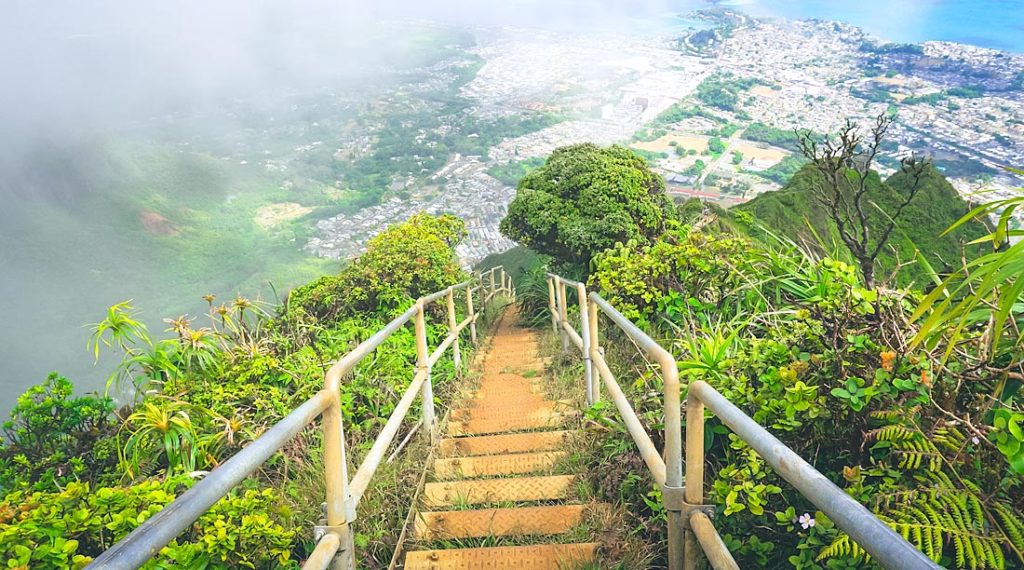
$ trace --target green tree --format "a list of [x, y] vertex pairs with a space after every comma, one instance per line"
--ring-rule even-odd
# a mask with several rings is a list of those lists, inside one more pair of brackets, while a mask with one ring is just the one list
[[665, 182], [661, 176], [651, 171], [645, 160], [630, 150], [621, 146], [602, 148], [592, 144], [581, 144], [556, 149], [543, 166], [524, 177], [519, 185], [517, 194], [500, 226], [501, 232], [508, 237], [538, 252], [552, 256], [557, 264], [583, 272], [592, 256], [618, 243], [636, 239], [649, 240], [662, 232], [666, 221], [671, 215], [670, 202], [665, 193]]

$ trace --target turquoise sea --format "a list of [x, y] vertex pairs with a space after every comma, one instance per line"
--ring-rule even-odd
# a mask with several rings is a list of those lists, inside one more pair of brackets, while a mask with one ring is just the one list
[[1016, 52], [1024, 52], [1024, 0], [855, 0], [729, 0], [717, 4], [739, 9], [754, 16], [781, 17], [792, 19], [818, 18], [841, 21], [858, 26], [870, 33], [884, 39], [900, 42], [915, 43], [934, 40], [950, 41]]
[[679, 16], [715, 6], [731, 8], [759, 17], [839, 20], [862, 28], [873, 35], [891, 41], [916, 43], [932, 40], [944, 40], [1024, 53], [1024, 0], [493, 0], [482, 2], [475, 0], [444, 0], [440, 2], [424, 2], [404, 8], [404, 13], [411, 16], [472, 25], [496, 26], [519, 25], [571, 32], [582, 30], [648, 32], [652, 29], [671, 30], [692, 27], [692, 22], [680, 22]]

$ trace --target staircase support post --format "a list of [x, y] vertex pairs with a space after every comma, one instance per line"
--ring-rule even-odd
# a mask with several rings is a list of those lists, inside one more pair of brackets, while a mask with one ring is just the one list
[[547, 280], [549, 297], [548, 301], [549, 311], [551, 316], [553, 331], [555, 334], [559, 334], [560, 330], [558, 322], [558, 316], [559, 312], [557, 306], [557, 298], [556, 289], [554, 283], [554, 278], [550, 277]]
[[590, 373], [591, 377], [591, 393], [593, 401], [590, 404], [595, 404], [600, 401], [600, 380], [599, 375], [593, 374], [593, 363], [597, 358], [602, 356], [599, 340], [599, 312], [597, 304], [591, 299], [587, 299], [587, 307], [589, 331], [589, 353], [591, 369]]
[[467, 285], [466, 292], [466, 303], [467, 315], [471, 320], [469, 325], [471, 342], [474, 346], [478, 345], [476, 322], [476, 314], [474, 310], [473, 292], [476, 288]]
[[427, 344], [425, 317], [425, 308], [422, 298], [416, 303], [415, 329], [417, 356], [417, 373], [426, 375], [421, 389], [423, 420], [423, 425], [431, 443], [436, 442], [436, 426], [429, 355]]
[[495, 293], [496, 290], [495, 285], [495, 271], [493, 268], [490, 272], [489, 280], [490, 282], [490, 292], [491, 294]]
[[[686, 480], [686, 489], [683, 491], [683, 447], [681, 405], [681, 388], [678, 373], [678, 365], [674, 356], [662, 349], [652, 355], [657, 361], [662, 374], [664, 385], [664, 411], [665, 431], [664, 458], [666, 469], [665, 486], [666, 490], [682, 491], [685, 498], [693, 483], [697, 485], [696, 491], [699, 495], [703, 481]], [[697, 553], [691, 548], [686, 548], [690, 543], [694, 543], [692, 534], [687, 531], [688, 525], [684, 518], [685, 512], [677, 505], [667, 505], [667, 518], [669, 550], [669, 570], [697, 570], [697, 566], [691, 565], [691, 556]], [[703, 434], [701, 430], [700, 456], [693, 468], [702, 467], [703, 459]], [[687, 461], [692, 459], [690, 445], [691, 439], [687, 439]], [[688, 438], [693, 437], [688, 427], [687, 434]], [[687, 475], [692, 466], [687, 463]]]
[[457, 377], [462, 377], [461, 360], [461, 354], [459, 342], [459, 335], [456, 331], [458, 324], [455, 307], [454, 296], [454, 289], [449, 287], [446, 300], [447, 308], [449, 333], [454, 339], [452, 343], [453, 357], [453, 361]]
[[[684, 495], [686, 503], [690, 505], [702, 505], [704, 500], [703, 492], [704, 478], [704, 403], [698, 398], [692, 395], [687, 397], [686, 406], [686, 473]], [[684, 547], [684, 570], [697, 570], [702, 551], [687, 519], [684, 523], [686, 529]], [[687, 512], [683, 514], [688, 517], [693, 513]]]
[[336, 529], [335, 533], [339, 540], [339, 547], [330, 566], [335, 570], [351, 570], [355, 568], [354, 559], [354, 545], [350, 523], [355, 520], [355, 510], [348, 484], [347, 462], [340, 399], [340, 394], [330, 394], [330, 403], [323, 413], [325, 478], [326, 488], [326, 527]]
[[567, 301], [566, 286], [564, 282], [560, 277], [556, 277], [556, 286], [558, 293], [559, 319], [559, 331], [562, 342], [562, 352], [565, 353], [569, 351], [569, 338], [567, 334], [562, 328], [562, 323], [568, 322], [567, 311]]
[[582, 353], [584, 362], [584, 377], [586, 400], [589, 405], [594, 404], [593, 381], [593, 364], [591, 354], [591, 345], [592, 339], [590, 329], [590, 324], [586, 286], [582, 283], [578, 283], [576, 287], [578, 297], [581, 326]]

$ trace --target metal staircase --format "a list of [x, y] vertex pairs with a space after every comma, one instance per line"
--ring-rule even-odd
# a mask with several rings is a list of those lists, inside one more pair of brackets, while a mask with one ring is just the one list
[[[447, 422], [436, 421], [430, 369], [449, 349], [457, 368], [461, 360], [460, 339], [466, 330], [475, 345], [480, 311], [496, 299], [515, 300], [513, 280], [499, 266], [468, 281], [419, 299], [414, 305], [335, 363], [326, 375], [323, 389], [95, 560], [88, 568], [138, 569], [317, 417], [322, 416], [327, 518], [315, 531], [318, 544], [303, 568], [355, 569], [357, 554], [352, 538], [359, 502], [417, 398], [422, 398], [421, 430], [435, 443], [429, 478], [420, 493], [405, 559], [405, 568], [530, 568], [537, 569], [591, 566], [601, 557], [597, 542], [570, 540], [589, 512], [604, 506], [574, 500], [575, 474], [560, 470], [563, 443], [573, 427], [572, 412], [564, 403], [548, 398], [538, 380], [543, 364], [537, 360], [536, 332], [518, 327], [514, 309], [503, 316], [483, 364], [482, 380], [469, 396], [452, 409]], [[549, 306], [553, 328], [567, 350], [578, 349], [586, 367], [581, 388], [589, 405], [598, 402], [604, 392], [613, 403], [655, 482], [661, 486], [668, 527], [668, 568], [696, 570], [704, 559], [715, 569], [739, 568], [713, 525], [714, 505], [704, 504], [704, 423], [706, 413], [712, 413], [886, 569], [929, 570], [939, 567], [704, 381], [688, 384], [684, 403], [675, 357], [583, 284], [549, 274]], [[416, 368], [409, 386], [353, 476], [348, 475], [339, 397], [341, 379], [391, 335], [413, 320], [417, 343]], [[604, 359], [598, 325], [601, 316], [619, 329], [613, 340], [633, 343], [661, 373], [664, 389], [664, 448], [657, 449]], [[427, 345], [426, 326], [427, 306], [445, 300], [449, 334], [432, 352]], [[457, 294], [465, 298], [465, 319], [458, 323], [455, 308]], [[570, 296], [576, 296], [578, 311], [569, 310]], [[681, 410], [686, 409], [685, 445]], [[437, 437], [443, 422], [444, 438]]]

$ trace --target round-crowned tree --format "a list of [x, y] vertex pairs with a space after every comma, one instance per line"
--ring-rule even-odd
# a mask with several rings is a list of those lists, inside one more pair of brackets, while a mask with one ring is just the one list
[[526, 175], [518, 185], [517, 194], [500, 225], [501, 232], [506, 236], [538, 252], [553, 257], [556, 263], [566, 269], [575, 269], [577, 273], [585, 273], [591, 259], [596, 254], [620, 242], [625, 243], [632, 239], [652, 239], [663, 232], [666, 219], [672, 216], [671, 204], [665, 193], [665, 182], [661, 176], [651, 171], [644, 159], [625, 147], [615, 146], [604, 148], [588, 143], [558, 148], [552, 153], [543, 166]]

